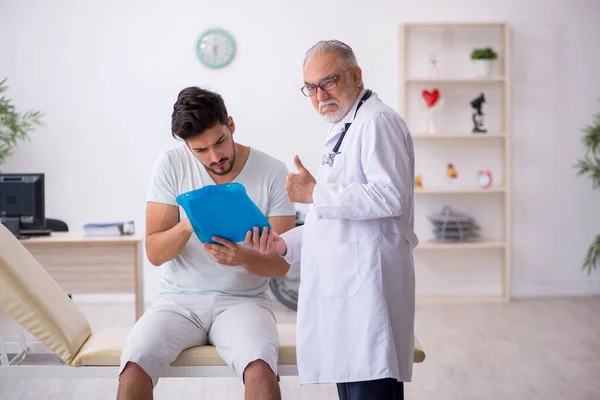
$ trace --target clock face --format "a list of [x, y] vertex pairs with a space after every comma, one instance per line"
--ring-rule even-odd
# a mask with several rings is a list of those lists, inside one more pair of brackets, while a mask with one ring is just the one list
[[235, 43], [231, 35], [224, 30], [216, 29], [212, 29], [203, 33], [198, 40], [197, 45], [197, 55], [200, 61], [209, 68], [220, 68], [225, 66], [231, 62], [235, 54]]
[[489, 171], [480, 171], [478, 174], [478, 185], [483, 188], [488, 188], [491, 184], [492, 179], [491, 174]]

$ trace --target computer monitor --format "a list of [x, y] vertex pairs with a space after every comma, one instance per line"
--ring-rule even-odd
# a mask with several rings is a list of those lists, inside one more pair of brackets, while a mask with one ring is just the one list
[[18, 238], [36, 232], [42, 232], [46, 230], [45, 207], [45, 178], [44, 174], [38, 173], [26, 173], [22, 174], [0, 174], [0, 218], [3, 224]]

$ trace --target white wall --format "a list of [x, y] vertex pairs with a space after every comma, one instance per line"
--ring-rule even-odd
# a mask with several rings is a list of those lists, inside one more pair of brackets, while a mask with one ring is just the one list
[[[47, 177], [47, 216], [65, 219], [75, 231], [88, 221], [135, 219], [139, 232], [144, 230], [144, 204], [147, 182], [156, 157], [164, 150], [176, 145], [169, 132], [171, 107], [179, 90], [188, 85], [201, 85], [221, 92], [237, 124], [236, 140], [262, 149], [285, 161], [291, 170], [293, 154], [299, 153], [309, 168], [315, 171], [320, 155], [318, 150], [327, 128], [298, 90], [302, 83], [301, 66], [304, 51], [317, 40], [336, 37], [354, 46], [368, 86], [393, 107], [398, 107], [397, 24], [408, 21], [505, 21], [512, 24], [512, 128], [513, 180], [512, 257], [514, 294], [518, 296], [600, 293], [600, 273], [588, 278], [579, 268], [589, 242], [600, 230], [599, 193], [593, 193], [588, 179], [577, 179], [572, 165], [582, 153], [580, 130], [600, 108], [600, 2], [593, 0], [510, 0], [352, 1], [344, 0], [289, 2], [262, 0], [246, 2], [196, 0], [146, 1], [6, 1], [0, 2], [0, 77], [9, 77], [10, 95], [19, 107], [44, 110], [45, 122], [1, 169], [6, 172], [45, 172]], [[216, 72], [202, 67], [195, 55], [195, 42], [200, 33], [208, 27], [224, 27], [234, 34], [240, 52], [231, 66]], [[160, 270], [147, 265], [145, 281], [148, 299], [155, 292]], [[449, 274], [446, 287], [470, 279], [470, 275]], [[486, 279], [482, 279], [484, 287], [472, 287], [473, 293], [485, 291]]]

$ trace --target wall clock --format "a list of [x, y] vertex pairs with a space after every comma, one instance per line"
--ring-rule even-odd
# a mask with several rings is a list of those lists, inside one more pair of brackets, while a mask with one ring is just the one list
[[222, 68], [229, 64], [234, 58], [236, 51], [235, 43], [232, 36], [226, 31], [222, 29], [210, 29], [202, 33], [197, 42], [196, 50], [199, 60], [206, 66], [210, 68]]
[[488, 170], [479, 170], [477, 175], [477, 179], [478, 185], [482, 188], [488, 188], [491, 186], [492, 182], [492, 176], [490, 171]]

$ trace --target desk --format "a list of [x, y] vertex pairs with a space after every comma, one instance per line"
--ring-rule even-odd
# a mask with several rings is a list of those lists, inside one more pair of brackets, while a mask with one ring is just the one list
[[81, 233], [53, 232], [50, 236], [29, 238], [20, 241], [60, 286], [65, 292], [72, 294], [135, 293], [135, 300], [136, 320], [140, 318], [143, 313], [144, 298], [143, 293], [143, 264], [142, 237], [138, 235], [101, 238], [87, 238]]

